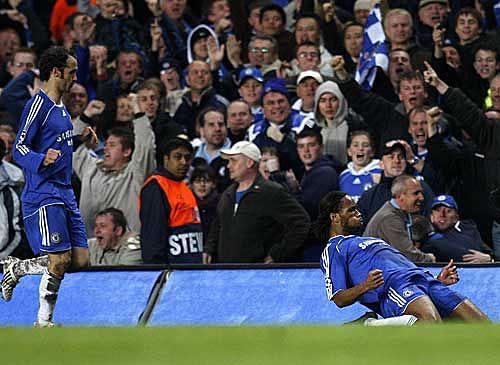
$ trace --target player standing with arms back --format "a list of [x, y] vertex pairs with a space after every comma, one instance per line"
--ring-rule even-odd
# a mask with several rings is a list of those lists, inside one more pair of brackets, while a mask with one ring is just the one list
[[[62, 47], [52, 47], [43, 53], [39, 65], [42, 88], [25, 105], [20, 121], [20, 127], [14, 144], [13, 153], [14, 159], [22, 168], [27, 180], [21, 198], [24, 224], [28, 240], [34, 253], [44, 255], [28, 260], [20, 260], [10, 257], [4, 261], [4, 274], [1, 285], [3, 298], [7, 301], [11, 299], [14, 288], [22, 276], [29, 274], [42, 274], [39, 290], [40, 305], [35, 326], [44, 327], [54, 327], [52, 319], [59, 288], [65, 273], [69, 270], [74, 270], [88, 266], [87, 237], [71, 184], [73, 143], [73, 127], [69, 113], [61, 101], [64, 93], [68, 91], [76, 77], [77, 61]], [[89, 128], [84, 134], [95, 139], [95, 134]]]

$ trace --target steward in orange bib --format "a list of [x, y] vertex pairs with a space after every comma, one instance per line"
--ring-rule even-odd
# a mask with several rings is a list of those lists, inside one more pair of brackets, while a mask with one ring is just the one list
[[193, 149], [189, 141], [179, 138], [174, 138], [166, 143], [163, 148], [163, 166], [146, 180], [140, 194], [140, 209], [142, 257], [144, 264], [186, 263], [201, 263], [202, 259], [203, 246], [202, 229], [199, 212], [195, 197], [184, 180], [188, 172], [193, 156]]

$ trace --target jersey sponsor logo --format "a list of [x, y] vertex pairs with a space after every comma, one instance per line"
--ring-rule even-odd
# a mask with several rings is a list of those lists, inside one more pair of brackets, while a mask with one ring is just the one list
[[203, 252], [203, 237], [202, 232], [193, 232], [189, 233], [172, 234], [169, 238], [170, 254], [176, 256], [184, 254], [200, 253]]
[[359, 243], [358, 246], [360, 248], [364, 250], [373, 244], [380, 244], [390, 246], [385, 242], [384, 241], [377, 239], [373, 239], [375, 240], [367, 240]]
[[61, 133], [57, 138], [56, 141], [59, 143], [65, 140], [72, 140], [73, 135], [73, 130], [71, 129]]

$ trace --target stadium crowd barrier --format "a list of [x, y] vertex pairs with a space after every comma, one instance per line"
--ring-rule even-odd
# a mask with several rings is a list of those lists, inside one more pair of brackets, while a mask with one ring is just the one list
[[[195, 325], [268, 325], [341, 324], [356, 318], [365, 312], [366, 308], [358, 304], [340, 309], [326, 299], [323, 275], [317, 264], [273, 264], [269, 265], [174, 265], [170, 266], [100, 267], [77, 273], [67, 274], [61, 288], [54, 320], [65, 326], [126, 326], [147, 325], [152, 326]], [[500, 264], [483, 265], [465, 265], [459, 268], [461, 280], [453, 288], [472, 300], [496, 322], [500, 322]], [[31, 326], [36, 316], [40, 276], [28, 276], [21, 280], [10, 303], [0, 302], [0, 326]], [[441, 270], [436, 266], [425, 266], [435, 275]]]

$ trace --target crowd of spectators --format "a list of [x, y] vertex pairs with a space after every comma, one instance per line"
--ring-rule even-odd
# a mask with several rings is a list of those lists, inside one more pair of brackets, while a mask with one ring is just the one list
[[[50, 45], [61, 45], [72, 51], [78, 62], [77, 79], [63, 100], [74, 124], [74, 186], [88, 234], [91, 265], [115, 265], [195, 263], [317, 262], [325, 243], [313, 234], [320, 199], [333, 190], [343, 190], [357, 202], [365, 223], [365, 235], [381, 237], [415, 262], [454, 261], [485, 263], [500, 257], [500, 2], [493, 0], [291, 0], [4, 0], [0, 5], [0, 256], [29, 257], [18, 203], [24, 177], [10, 155], [23, 106], [40, 88], [37, 60]], [[388, 70], [379, 67], [369, 92], [356, 81], [355, 74], [362, 55], [363, 31], [372, 6], [380, 6], [388, 51]], [[88, 125], [95, 130], [99, 141], [94, 145], [85, 131]]]

